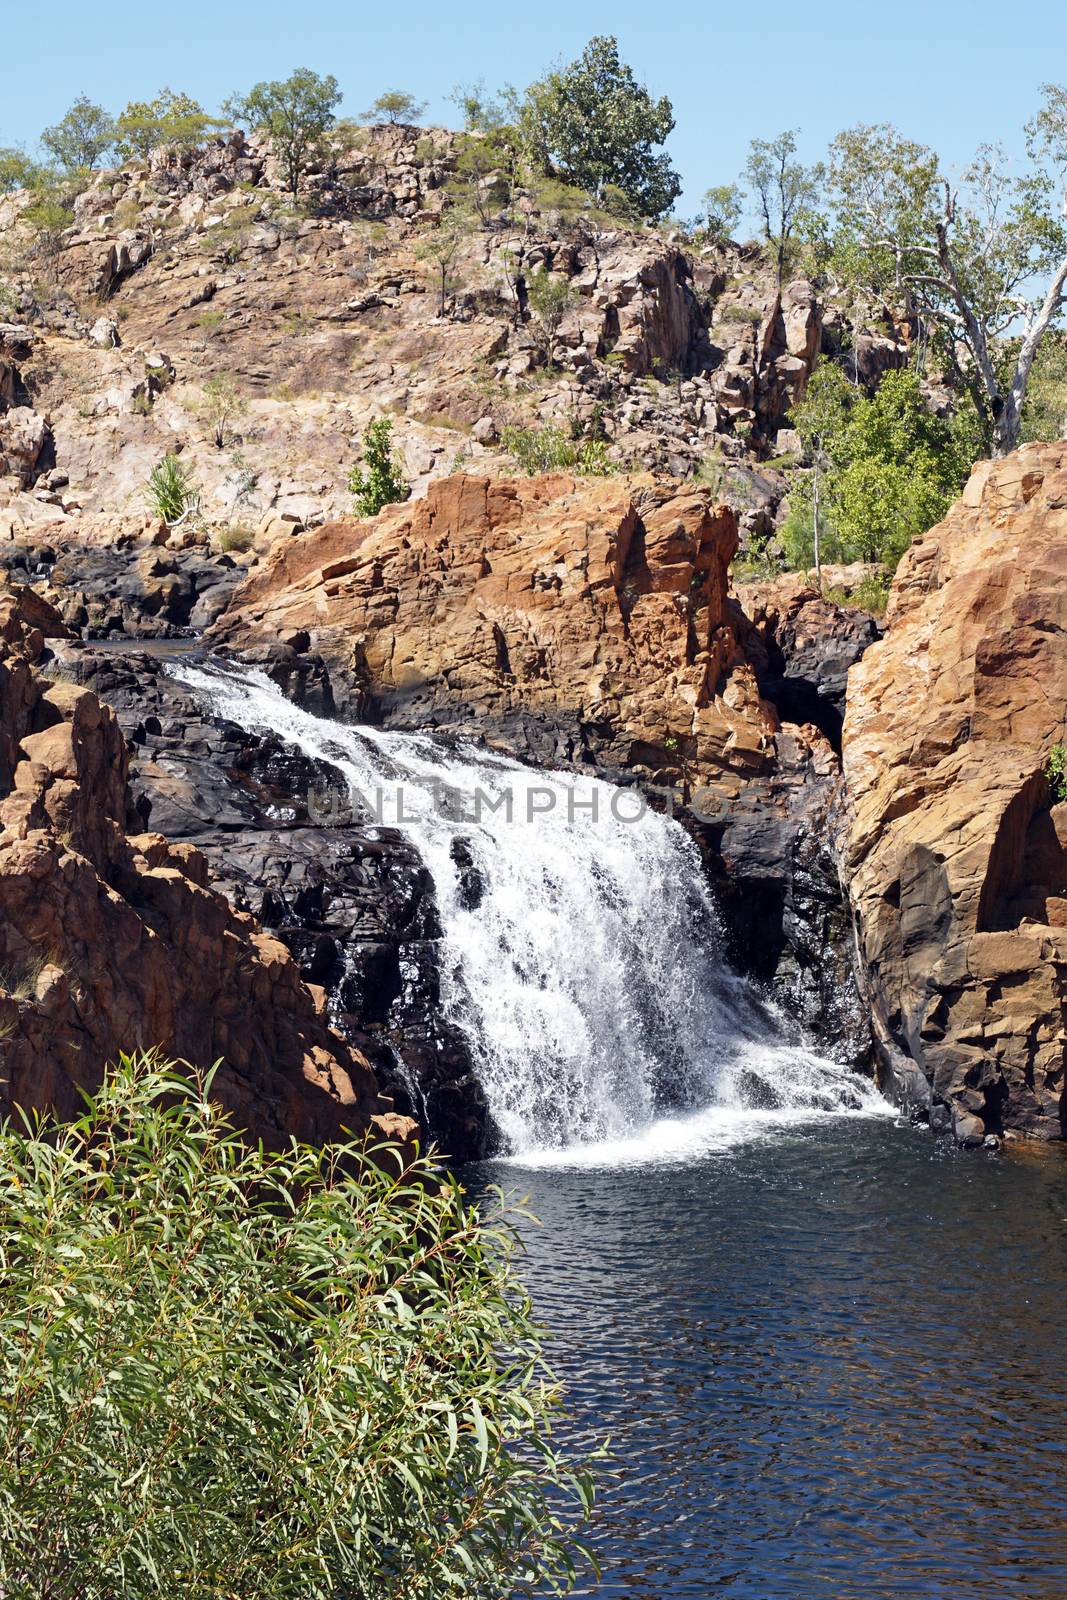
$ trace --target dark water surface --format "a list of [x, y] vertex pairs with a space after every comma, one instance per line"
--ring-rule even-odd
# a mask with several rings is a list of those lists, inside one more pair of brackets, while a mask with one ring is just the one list
[[602, 1490], [594, 1538], [604, 1570], [599, 1595], [780, 1600], [968, 1600], [976, 1597], [1067, 1598], [1067, 1159], [1061, 1150], [958, 1154], [889, 1119], [843, 1119], [775, 1129], [681, 1160], [597, 1167], [488, 1165], [479, 1172], [514, 1193], [527, 1193], [544, 1227], [523, 1228], [529, 1251], [521, 1267], [542, 1320], [554, 1330], [550, 1359], [571, 1388], [572, 1437], [612, 1436], [617, 1481]]

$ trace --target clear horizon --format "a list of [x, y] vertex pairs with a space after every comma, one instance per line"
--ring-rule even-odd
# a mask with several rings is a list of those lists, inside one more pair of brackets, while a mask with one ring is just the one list
[[[946, 0], [935, 10], [917, 0], [902, 0], [877, 39], [845, 0], [824, 0], [806, 12], [776, 0], [761, 8], [757, 31], [748, 12], [720, 16], [685, 0], [662, 26], [661, 15], [636, 4], [565, 6], [554, 0], [534, 10], [514, 12], [472, 0], [459, 27], [455, 15], [419, 0], [399, 9], [352, 12], [329, 0], [306, 12], [274, 1], [227, 8], [186, 0], [180, 30], [128, 0], [115, 0], [104, 32], [99, 14], [72, 0], [56, 0], [48, 12], [52, 44], [41, 72], [9, 73], [0, 120], [0, 145], [34, 145], [82, 92], [114, 113], [131, 100], [150, 98], [165, 86], [191, 94], [211, 112], [232, 92], [303, 66], [337, 76], [345, 97], [340, 114], [357, 118], [383, 89], [399, 87], [428, 102], [425, 122], [455, 127], [459, 115], [446, 97], [456, 85], [483, 79], [491, 90], [510, 82], [522, 88], [559, 59], [572, 60], [594, 33], [616, 33], [624, 57], [655, 94], [669, 95], [677, 125], [667, 145], [685, 185], [677, 210], [691, 216], [708, 186], [737, 179], [751, 139], [798, 127], [803, 158], [818, 160], [837, 131], [858, 122], [891, 121], [910, 137], [935, 146], [950, 167], [961, 167], [981, 142], [1002, 142], [1010, 154], [1022, 154], [1022, 127], [1037, 107], [1041, 81], [1067, 78], [1067, 21], [1047, 0], [1018, 0], [1005, 33], [1003, 8], [986, 1]], [[21, 9], [4, 19], [8, 60], [31, 62], [41, 57], [40, 14]]]

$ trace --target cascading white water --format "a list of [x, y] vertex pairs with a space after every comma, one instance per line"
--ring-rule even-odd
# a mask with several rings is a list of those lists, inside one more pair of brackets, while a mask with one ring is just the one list
[[442, 999], [451, 1019], [467, 1033], [493, 1115], [514, 1153], [568, 1150], [608, 1142], [627, 1147], [650, 1130], [679, 1127], [668, 1111], [757, 1115], [886, 1109], [870, 1082], [786, 1039], [777, 1020], [722, 961], [715, 915], [695, 847], [679, 823], [646, 808], [639, 794], [570, 773], [537, 771], [473, 746], [321, 720], [296, 707], [259, 670], [174, 663], [171, 673], [199, 693], [213, 713], [251, 731], [268, 731], [339, 770], [382, 825], [399, 826], [413, 839], [434, 880], [444, 931]]

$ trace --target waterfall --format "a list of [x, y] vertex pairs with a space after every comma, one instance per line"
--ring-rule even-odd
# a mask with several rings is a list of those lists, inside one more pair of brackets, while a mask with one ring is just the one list
[[173, 663], [168, 670], [200, 696], [213, 715], [252, 731], [268, 731], [339, 770], [377, 825], [400, 827], [411, 837], [433, 877], [443, 926], [442, 1004], [467, 1037], [493, 1116], [515, 1154], [629, 1144], [700, 1109], [723, 1120], [885, 1108], [869, 1081], [807, 1049], [723, 961], [716, 914], [695, 845], [679, 823], [648, 808], [639, 793], [575, 773], [535, 770], [471, 744], [320, 719], [295, 706], [256, 668]]

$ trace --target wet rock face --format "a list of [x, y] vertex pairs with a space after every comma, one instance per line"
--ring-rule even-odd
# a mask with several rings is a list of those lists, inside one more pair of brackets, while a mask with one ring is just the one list
[[45, 640], [63, 636], [63, 623], [38, 597], [25, 592], [0, 597], [0, 1110], [50, 1108], [65, 1117], [80, 1108], [79, 1088], [95, 1088], [106, 1065], [121, 1053], [155, 1046], [204, 1068], [222, 1058], [214, 1089], [240, 1126], [269, 1144], [339, 1138], [345, 1128], [407, 1139], [414, 1128], [380, 1095], [370, 1064], [330, 1026], [321, 997], [305, 985], [285, 946], [231, 906], [213, 883], [206, 858], [190, 843], [145, 831], [136, 810], [130, 815], [126, 743], [114, 711], [78, 682], [45, 676]]
[[[324, 991], [331, 1021], [372, 1064], [379, 1081], [401, 1112], [415, 1116], [449, 1156], [460, 1160], [483, 1154], [493, 1141], [484, 1096], [474, 1075], [464, 1037], [442, 1014], [439, 962], [441, 931], [432, 882], [415, 849], [403, 834], [355, 812], [337, 769], [307, 757], [272, 736], [260, 736], [209, 717], [190, 690], [168, 677], [159, 659], [133, 651], [109, 650], [72, 656], [77, 674], [117, 711], [131, 753], [130, 792], [136, 823], [195, 846], [209, 863], [215, 882], [239, 911], [249, 913], [289, 949], [305, 981]], [[290, 650], [274, 670], [289, 693], [317, 710], [332, 709], [322, 664], [294, 662]]]
[[1045, 774], [1051, 750], [1067, 738], [1067, 445], [1027, 445], [1005, 460], [979, 465], [956, 507], [906, 554], [894, 581], [884, 640], [872, 646], [851, 673], [843, 745], [848, 815], [846, 864], [879, 1050], [899, 1097], [955, 1127], [960, 1137], [1015, 1128], [1041, 1137], [1062, 1138], [1067, 1124], [1067, 807], [1056, 803]]

